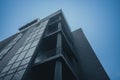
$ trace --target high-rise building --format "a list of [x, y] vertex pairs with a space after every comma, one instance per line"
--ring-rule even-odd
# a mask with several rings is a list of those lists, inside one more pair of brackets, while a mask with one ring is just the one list
[[64, 16], [61, 10], [60, 10], [41, 20], [37, 19], [27, 24], [20, 28], [19, 27], [19, 32], [4, 40], [0, 42], [0, 80], [109, 80], [109, 78], [99, 61], [90, 45], [87, 40], [81, 28], [75, 31], [71, 32]]

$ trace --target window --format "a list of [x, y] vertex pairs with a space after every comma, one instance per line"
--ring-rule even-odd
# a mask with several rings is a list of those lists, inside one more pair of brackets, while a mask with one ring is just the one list
[[23, 50], [23, 51], [29, 48], [31, 44], [30, 42], [29, 44], [27, 44]]
[[18, 39], [22, 37], [23, 34], [19, 33], [21, 34], [17, 34], [19, 35], [12, 41], [17, 41]]
[[21, 64], [22, 65], [29, 63], [29, 62], [31, 58], [31, 57], [24, 59]]
[[44, 31], [45, 27], [42, 27], [40, 30], [40, 31]]
[[19, 55], [16, 55], [9, 61], [8, 65], [12, 64], [13, 63], [14, 63], [18, 56]]
[[12, 47], [8, 47], [7, 45], [6, 50], [7, 51]]
[[14, 44], [11, 42], [7, 45], [10, 47]]
[[[27, 41], [32, 37], [30, 36], [28, 37], [27, 37], [26, 41]], [[30, 33], [30, 35], [31, 35], [31, 34]]]
[[39, 31], [39, 30], [38, 28], [35, 32], [36, 35]]
[[29, 43], [33, 41], [34, 39], [35, 38], [31, 38], [28, 42]]
[[10, 69], [11, 65], [7, 66], [6, 66], [1, 73], [8, 71]]
[[42, 35], [43, 31], [44, 30], [40, 30], [40, 32], [36, 35]]
[[7, 52], [12, 48], [10, 47], [14, 47], [13, 46], [17, 41], [17, 40], [21, 38], [22, 34], [21, 33], [17, 35], [17, 37], [12, 40], [7, 46], [7, 47], [4, 48], [0, 53], [0, 59], [2, 59], [3, 58], [6, 53], [7, 55]]
[[10, 74], [15, 72], [16, 71], [16, 67], [15, 69], [13, 69], [7, 72], [9, 73], [6, 74]]
[[6, 75], [6, 71], [5, 73], [0, 74], [0, 77], [2, 77]]
[[34, 41], [31, 46], [32, 47], [36, 46], [38, 44], [39, 40], [39, 39], [35, 41]]
[[1, 51], [0, 55], [3, 54], [5, 54], [7, 52], [6, 49], [5, 47], [5, 49]]
[[7, 75], [3, 80], [10, 80], [12, 78], [13, 74], [9, 74], [11, 75]]
[[27, 68], [28, 64], [26, 64], [21, 66], [17, 69], [18, 71], [26, 68]]
[[16, 61], [22, 60], [24, 57], [27, 51], [25, 51], [21, 53]]
[[35, 33], [34, 36], [33, 34], [31, 38], [33, 38], [37, 35]]
[[22, 77], [25, 71], [25, 68], [24, 70], [18, 71], [14, 76], [12, 80], [21, 80]]
[[31, 37], [33, 34], [34, 33], [30, 33], [29, 37]]
[[12, 69], [18, 67], [21, 61], [14, 63], [11, 68]]
[[0, 80], [3, 80], [2, 76], [1, 78], [0, 76]]
[[5, 54], [7, 52], [5, 48], [3, 51], [2, 49], [2, 52], [0, 54], [1, 58], [0, 59], [2, 59], [2, 58]]
[[39, 35], [35, 37], [35, 40], [40, 39], [41, 35]]
[[19, 48], [16, 54], [20, 53], [24, 47], [23, 46]]
[[32, 56], [36, 47], [34, 47], [30, 49], [27, 53], [25, 57], [26, 58]]

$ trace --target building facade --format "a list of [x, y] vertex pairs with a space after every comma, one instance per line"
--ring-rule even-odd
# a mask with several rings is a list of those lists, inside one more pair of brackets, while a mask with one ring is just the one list
[[90, 45], [85, 36], [81, 28], [75, 31], [71, 32], [68, 25], [66, 20], [61, 10], [58, 11], [45, 18], [40, 20], [36, 19], [20, 28], [19, 27], [19, 32], [4, 40], [0, 42], [0, 80], [109, 80], [109, 78], [99, 61]]

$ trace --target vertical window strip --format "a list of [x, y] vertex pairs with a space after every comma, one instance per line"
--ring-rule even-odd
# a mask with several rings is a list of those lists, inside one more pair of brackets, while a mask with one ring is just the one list
[[[29, 48], [28, 48], [27, 53], [25, 54], [24, 57], [22, 58], [22, 60], [20, 60], [21, 61], [19, 65], [17, 65], [18, 66], [17, 69], [19, 69], [21, 66], [20, 65], [24, 64], [22, 62], [24, 61], [25, 65], [30, 63], [29, 62], [31, 60], [31, 57], [30, 60], [29, 59], [27, 59], [27, 56], [28, 56], [28, 58], [34, 54], [34, 52], [38, 43], [41, 38], [38, 39], [38, 40], [36, 40], [35, 39], [32, 42], [33, 45], [36, 45], [32, 47], [30, 45]], [[35, 37], [37, 36], [38, 37], [38, 35], [37, 34], [41, 33], [41, 36], [43, 34], [44, 31], [48, 22], [48, 20], [44, 22], [42, 22], [42, 24], [39, 26], [39, 28], [37, 27], [36, 29], [33, 30], [33, 32], [31, 34], [30, 33], [28, 37], [29, 37], [29, 39], [34, 38], [29, 36], [31, 36], [31, 34], [33, 35], [33, 34], [36, 35]], [[18, 49], [18, 51], [16, 52], [17, 54], [15, 54], [13, 57], [16, 56], [19, 53], [19, 56], [18, 57], [20, 56], [21, 53], [22, 53], [25, 47], [23, 48], [23, 46], [22, 46]], [[14, 78], [18, 74], [18, 72], [15, 72], [12, 80], [14, 80]], [[23, 44], [26, 42], [26, 44], [28, 44], [29, 40], [26, 39], [25, 41]], [[8, 73], [7, 74], [9, 74], [10, 73], [11, 68], [13, 68], [13, 67], [10, 67], [10, 69], [7, 71]], [[4, 78], [8, 77], [8, 75], [5, 75]], [[14, 39], [13, 41], [17, 41], [18, 39]], [[22, 73], [22, 75], [20, 76], [22, 78], [22, 76], [23, 76], [24, 72]], [[27, 67], [26, 65], [24, 71], [26, 70]], [[16, 61], [14, 61], [13, 65], [15, 65], [15, 63]], [[33, 49], [32, 53], [28, 51], [31, 51]], [[20, 38], [20, 36], [17, 37]], [[3, 78], [3, 77], [0, 77], [0, 78]], [[28, 56], [30, 54], [30, 56]], [[2, 75], [2, 73], [0, 75]], [[38, 29], [40, 29], [38, 30]], [[41, 31], [43, 31], [41, 32]], [[13, 70], [13, 71], [15, 71]], [[36, 30], [37, 30], [37, 31]], [[22, 36], [22, 35], [21, 35]], [[22, 49], [21, 48], [22, 48]], [[12, 60], [12, 59], [11, 59]], [[17, 59], [16, 59], [17, 60]], [[8, 63], [9, 64], [9, 63]], [[4, 70], [4, 69], [3, 69]]]
[[8, 52], [15, 44], [22, 36], [24, 34], [20, 33], [16, 36], [18, 37], [16, 37], [3, 49], [0, 53], [0, 61]]

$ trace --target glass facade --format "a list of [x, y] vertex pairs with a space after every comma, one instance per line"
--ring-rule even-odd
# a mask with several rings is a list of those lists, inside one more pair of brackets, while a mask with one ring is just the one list
[[0, 61], [7, 53], [15, 44], [22, 36], [24, 34], [20, 33], [7, 45], [0, 53]]
[[[0, 53], [0, 80], [110, 80], [99, 62], [90, 45], [84, 35], [82, 30], [80, 29], [77, 30], [73, 32], [71, 32], [67, 23], [61, 10], [41, 20], [37, 19], [25, 25], [20, 28], [19, 29], [20, 32], [18, 34], [13, 40], [11, 40], [13, 37], [7, 39], [10, 43], [2, 49], [1, 45], [5, 45], [8, 43], [7, 41], [1, 44], [0, 45], [0, 49], [2, 50]], [[4, 55], [7, 54], [6, 56]]]
[[[21, 80], [22, 77], [32, 57], [32, 54], [33, 56], [35, 50], [44, 31], [48, 22], [48, 20], [44, 22], [43, 22], [38, 26], [36, 27], [35, 25], [35, 27], [26, 39], [23, 44], [17, 51], [10, 61], [8, 63], [6, 67], [1, 71], [0, 76], [0, 80]], [[13, 45], [13, 42], [18, 40], [20, 37], [20, 35], [19, 35], [7, 46]]]

